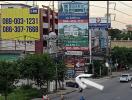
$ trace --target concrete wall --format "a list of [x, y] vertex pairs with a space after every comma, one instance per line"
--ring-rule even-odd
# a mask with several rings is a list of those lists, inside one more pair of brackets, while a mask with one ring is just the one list
[[121, 47], [123, 47], [132, 48], [132, 40], [112, 40], [111, 42], [111, 46], [112, 48], [116, 46]]

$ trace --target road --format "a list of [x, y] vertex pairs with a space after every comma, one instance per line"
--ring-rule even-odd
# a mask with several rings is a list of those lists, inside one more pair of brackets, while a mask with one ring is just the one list
[[[98, 90], [92, 87], [88, 86], [89, 87], [82, 92], [84, 93], [75, 92], [65, 95], [65, 97], [66, 99], [64, 100], [80, 100], [80, 96], [82, 95], [84, 96], [86, 100], [132, 100], [132, 89], [130, 87], [130, 83], [132, 82], [124, 83], [120, 83], [119, 81], [119, 77], [115, 77], [117, 78], [113, 78], [109, 80], [107, 80], [100, 84], [104, 85], [104, 87], [105, 87], [103, 91]], [[51, 100], [60, 100], [60, 98], [58, 97], [53, 99]]]

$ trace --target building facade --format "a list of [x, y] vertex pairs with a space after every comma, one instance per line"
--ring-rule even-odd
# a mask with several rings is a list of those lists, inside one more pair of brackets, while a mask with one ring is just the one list
[[[53, 40], [52, 38], [51, 36], [50, 38], [49, 33], [53, 32], [57, 34], [55, 35], [58, 35], [58, 23], [57, 25], [58, 21], [58, 13], [54, 12], [53, 14], [53, 10], [50, 9], [46, 7], [44, 8], [40, 8], [40, 17], [41, 15], [40, 22], [41, 22], [40, 29], [40, 33], [41, 37], [40, 40], [35, 42], [35, 52], [38, 53], [44, 53], [49, 51], [51, 47], [50, 48], [49, 43], [50, 39], [52, 42], [52, 40], [55, 42], [54, 40], [54, 36], [53, 35]], [[45, 38], [46, 36], [47, 38], [47, 39]]]

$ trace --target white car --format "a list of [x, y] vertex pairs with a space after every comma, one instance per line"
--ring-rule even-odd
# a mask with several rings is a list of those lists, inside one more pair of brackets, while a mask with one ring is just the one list
[[131, 81], [131, 77], [130, 74], [122, 74], [120, 78], [120, 82], [125, 81], [126, 82]]

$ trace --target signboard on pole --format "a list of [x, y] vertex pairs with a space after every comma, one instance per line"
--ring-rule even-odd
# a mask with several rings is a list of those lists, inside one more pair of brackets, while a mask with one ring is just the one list
[[[64, 42], [65, 50], [69, 50], [74, 51], [72, 50], [79, 51], [88, 50], [88, 16], [89, 16], [88, 9], [90, 7], [88, 7], [89, 2], [87, 1], [59, 1], [59, 6], [58, 21], [58, 25], [59, 35], [62, 39], [63, 37]], [[78, 50], [75, 49], [77, 46]], [[87, 49], [83, 49], [84, 47], [87, 48]], [[68, 49], [69, 48], [71, 49]]]
[[108, 41], [109, 43], [108, 37], [108, 33], [106, 29], [111, 27], [111, 21], [109, 16], [108, 23], [107, 25], [107, 17], [91, 17], [89, 23], [89, 27], [92, 32], [92, 38], [94, 38], [95, 44], [94, 42], [95, 45], [93, 46], [99, 46], [100, 48], [104, 48], [108, 47]]
[[64, 53], [66, 54], [64, 55], [80, 55], [80, 56], [84, 53], [81, 51], [68, 51]]
[[59, 19], [61, 20], [65, 19], [69, 20], [74, 19], [72, 20], [77, 19], [81, 19], [86, 20], [88, 15], [88, 1], [59, 1]]
[[89, 27], [90, 29], [94, 28], [98, 28], [103, 29], [108, 28], [106, 27], [110, 28], [111, 26], [111, 21], [109, 16], [108, 22], [108, 26], [107, 25], [107, 17], [91, 17], [89, 20]]
[[1, 38], [4, 40], [39, 40], [40, 38], [40, 28], [39, 13], [39, 9], [37, 8], [10, 8], [12, 9], [7, 8], [3, 8], [2, 10], [1, 8]]

